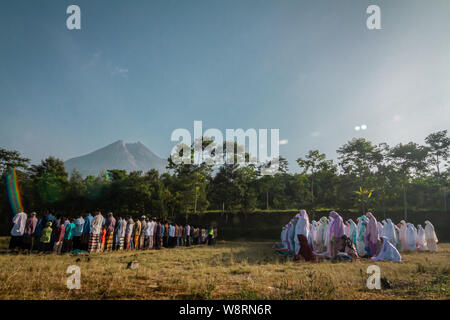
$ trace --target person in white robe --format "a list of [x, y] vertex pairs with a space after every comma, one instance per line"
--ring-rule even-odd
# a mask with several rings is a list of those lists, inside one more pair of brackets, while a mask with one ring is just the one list
[[290, 253], [293, 254], [295, 248], [293, 239], [295, 230], [295, 225], [293, 219], [288, 223], [287, 235], [286, 233], [288, 244], [288, 248]]
[[388, 218], [383, 228], [383, 236], [387, 237], [390, 243], [397, 247], [397, 237], [394, 224], [393, 224], [391, 219]]
[[400, 239], [399, 239], [401, 243], [401, 250], [407, 250], [406, 237], [407, 225], [405, 221], [403, 220], [401, 220], [400, 223], [400, 228], [399, 226], [400, 232]]
[[378, 236], [380, 237], [384, 235], [383, 232], [384, 227], [382, 223], [378, 221], [377, 223], [378, 227]]
[[371, 258], [372, 260], [377, 261], [386, 261], [401, 262], [401, 256], [400, 254], [393, 244], [389, 242], [388, 238], [384, 236], [383, 235], [380, 239], [382, 242], [381, 246], [382, 246], [377, 256]]
[[437, 242], [438, 244], [438, 239], [436, 235], [434, 227], [431, 223], [429, 220], [425, 221], [425, 238], [428, 250], [432, 252], [436, 252], [438, 251]]
[[417, 234], [417, 249], [420, 251], [425, 251], [428, 249], [427, 247], [425, 235], [425, 231], [422, 226], [421, 224], [418, 225]]
[[320, 253], [326, 250], [325, 237], [325, 232], [327, 227], [328, 221], [326, 217], [321, 217], [318, 223], [316, 239], [316, 247], [314, 248], [314, 252], [319, 253]]
[[331, 258], [332, 258], [329, 252], [330, 252], [329, 247], [330, 249], [332, 245], [331, 240], [332, 240], [331, 237], [332, 236], [331, 231], [331, 227], [333, 223], [333, 217], [329, 217], [327, 226], [326, 227], [324, 234], [324, 245], [326, 246], [327, 250], [327, 256]]
[[347, 235], [352, 241], [356, 248], [357, 229], [357, 226], [355, 222], [351, 219], [348, 220], [349, 226], [348, 231], [348, 235]]
[[382, 222], [382, 228], [383, 232], [382, 236], [386, 236], [385, 233], [384, 227], [386, 226], [387, 222], [386, 220], [382, 220], [381, 224]]
[[310, 226], [309, 218], [307, 214], [306, 210], [300, 210], [299, 215], [295, 228], [295, 254], [298, 255], [300, 251], [300, 243], [298, 239], [298, 235], [304, 235], [307, 240], [308, 238], [308, 242], [309, 242]]
[[314, 220], [312, 220], [310, 224], [310, 245], [311, 246], [313, 251], [314, 251], [317, 244], [317, 240], [318, 226], [317, 222]]
[[23, 212], [18, 212], [18, 213], [14, 215], [13, 220], [12, 219], [13, 226], [10, 233], [11, 235], [9, 246], [9, 250], [15, 250], [16, 248], [21, 249], [22, 247], [23, 236], [24, 234], [27, 217], [27, 214]]
[[406, 238], [406, 250], [409, 251], [416, 251], [417, 249], [416, 244], [417, 246], [417, 231], [414, 225], [410, 223], [407, 223]]

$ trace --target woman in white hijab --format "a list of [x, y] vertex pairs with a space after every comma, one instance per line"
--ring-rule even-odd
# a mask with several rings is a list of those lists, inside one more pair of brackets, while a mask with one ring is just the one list
[[325, 233], [327, 228], [328, 222], [327, 218], [325, 217], [321, 217], [318, 223], [318, 226], [316, 240], [316, 246], [314, 249], [315, 252], [320, 253], [326, 250], [325, 237]]
[[385, 225], [383, 229], [383, 233], [386, 238], [388, 238], [389, 242], [395, 246], [396, 248], [397, 246], [397, 237], [394, 224], [392, 223], [391, 219], [388, 218]]
[[378, 228], [378, 237], [380, 237], [384, 235], [383, 232], [383, 224], [379, 221], [377, 222]]
[[300, 251], [300, 243], [297, 236], [301, 234], [305, 236], [305, 238], [309, 240], [310, 227], [309, 218], [306, 211], [304, 210], [300, 210], [299, 214], [295, 216], [298, 218], [297, 222], [295, 226], [295, 254], [298, 255]]
[[425, 237], [425, 231], [422, 226], [422, 225], [419, 224], [418, 226], [417, 237], [417, 249], [420, 251], [424, 251], [428, 250]]
[[311, 224], [310, 233], [310, 246], [311, 246], [313, 251], [314, 251], [317, 245], [317, 237], [318, 225], [316, 221], [314, 220], [312, 220], [310, 226]]
[[399, 239], [401, 243], [401, 250], [407, 250], [406, 237], [407, 224], [406, 223], [404, 220], [401, 220], [400, 223], [400, 239]]
[[436, 235], [434, 227], [431, 223], [429, 220], [425, 221], [425, 238], [427, 246], [429, 251], [436, 252], [438, 251], [437, 245], [438, 241], [438, 239]]
[[377, 256], [371, 258], [372, 260], [377, 261], [381, 261], [385, 260], [397, 262], [401, 262], [401, 256], [400, 254], [393, 244], [390, 243], [387, 237], [383, 236], [379, 239], [382, 241], [381, 248], [381, 249]]
[[379, 236], [385, 236], [385, 232], [384, 227], [386, 226], [387, 222], [386, 220], [382, 220], [383, 234]]
[[416, 244], [417, 246], [417, 231], [414, 225], [410, 223], [407, 224], [406, 237], [406, 250], [411, 251], [416, 251], [417, 249]]
[[331, 242], [331, 228], [334, 219], [331, 217], [329, 217], [328, 223], [325, 229], [324, 236], [324, 245], [327, 249], [328, 254], [327, 255], [331, 257], [329, 253], [329, 247], [330, 249], [332, 245]]

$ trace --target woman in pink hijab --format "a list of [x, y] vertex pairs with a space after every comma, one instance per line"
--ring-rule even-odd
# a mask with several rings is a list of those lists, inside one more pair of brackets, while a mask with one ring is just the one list
[[337, 253], [339, 251], [341, 238], [344, 233], [344, 223], [342, 218], [337, 212], [333, 211], [329, 213], [333, 220], [332, 224], [330, 228], [330, 236], [331, 240], [330, 242], [331, 244], [329, 252], [331, 258], [333, 258]]
[[378, 242], [380, 239], [379, 240], [378, 227], [377, 221], [376, 219], [371, 212], [367, 212], [366, 216], [369, 220], [367, 228], [367, 236], [369, 252], [368, 253], [369, 258], [376, 255], [377, 253]]

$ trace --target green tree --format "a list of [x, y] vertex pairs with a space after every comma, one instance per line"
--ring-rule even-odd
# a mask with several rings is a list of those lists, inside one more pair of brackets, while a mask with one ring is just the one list
[[367, 179], [375, 169], [377, 164], [378, 163], [383, 160], [382, 154], [378, 148], [369, 141], [368, 141], [363, 138], [354, 138], [343, 146], [337, 150], [339, 157], [341, 167], [346, 174], [354, 175], [363, 187], [367, 183]]
[[226, 210], [231, 212], [236, 208], [237, 202], [237, 189], [234, 183], [235, 176], [236, 171], [240, 166], [237, 164], [228, 164], [224, 163], [223, 165], [219, 167], [218, 171], [215, 176], [211, 178], [210, 185], [209, 198], [212, 203], [216, 204], [216, 209], [222, 210], [222, 215]]
[[442, 163], [446, 164], [450, 154], [450, 139], [447, 135], [447, 130], [437, 131], [439, 132], [432, 133], [425, 138], [425, 141], [429, 147], [429, 162], [436, 170], [435, 172], [438, 183], [442, 188], [444, 212], [447, 212], [447, 201], [446, 180], [441, 173], [441, 167], [440, 169]]
[[[200, 144], [202, 153], [214, 142], [206, 137], [201, 137], [195, 141], [188, 149], [181, 145], [179, 146], [176, 152], [181, 158], [185, 157], [190, 159], [190, 163], [177, 163], [169, 156], [167, 168], [173, 172], [176, 182], [174, 185], [175, 189], [170, 191], [174, 194], [178, 193], [181, 197], [179, 209], [185, 214], [186, 219], [188, 219], [188, 213], [192, 212], [203, 211], [207, 208], [209, 204], [206, 193], [207, 189], [206, 186], [211, 176], [213, 165], [205, 161], [198, 161], [197, 157], [201, 157], [202, 155], [196, 154], [195, 145]], [[186, 156], [184, 153], [186, 149], [189, 150], [190, 154]]]
[[417, 144], [412, 142], [406, 144], [399, 144], [391, 149], [389, 156], [392, 160], [393, 164], [401, 176], [402, 187], [403, 191], [403, 198], [404, 216], [407, 220], [407, 186], [409, 183], [411, 178], [425, 172], [427, 168], [427, 164], [426, 160], [428, 156], [428, 148]]
[[235, 170], [235, 175], [234, 184], [236, 185], [238, 192], [237, 196], [238, 198], [238, 202], [241, 212], [246, 214], [252, 211], [256, 208], [257, 196], [255, 191], [254, 184], [257, 179], [258, 175], [257, 171], [254, 165], [249, 165], [247, 166], [241, 166]]
[[303, 170], [302, 174], [309, 174], [310, 182], [310, 191], [311, 201], [313, 205], [315, 201], [314, 184], [316, 176], [319, 171], [328, 170], [332, 165], [332, 161], [326, 159], [326, 155], [318, 151], [320, 150], [310, 150], [304, 160], [300, 157], [296, 160], [299, 167]]
[[68, 175], [65, 169], [64, 162], [60, 159], [51, 156], [41, 161], [40, 165], [32, 165], [29, 170], [30, 176], [34, 183], [40, 201], [43, 206], [49, 205], [53, 206], [63, 201], [67, 193], [68, 181]]
[[7, 170], [10, 168], [21, 168], [26, 169], [28, 168], [28, 164], [30, 161], [30, 159], [22, 157], [19, 152], [14, 150], [10, 151], [2, 148], [0, 148], [0, 174], [2, 174]]

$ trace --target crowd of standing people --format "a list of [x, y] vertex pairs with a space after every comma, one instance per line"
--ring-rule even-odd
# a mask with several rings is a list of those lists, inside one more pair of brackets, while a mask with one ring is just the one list
[[144, 215], [139, 218], [128, 216], [119, 216], [115, 218], [112, 212], [108, 213], [106, 219], [98, 209], [93, 215], [88, 212], [84, 216], [80, 214], [75, 218], [64, 217], [58, 214], [54, 215], [47, 211], [39, 220], [36, 213], [32, 212], [29, 217], [23, 212], [19, 212], [13, 217], [9, 250], [37, 251], [47, 253], [53, 252], [58, 254], [65, 253], [100, 252], [118, 250], [138, 250], [170, 248], [203, 244], [215, 245], [217, 236], [217, 229], [211, 226], [207, 229], [194, 226], [188, 224], [182, 225], [155, 218], [149, 218]]
[[332, 261], [350, 261], [361, 258], [369, 258], [373, 260], [388, 260], [397, 262], [401, 261], [400, 251], [426, 251], [437, 252], [438, 239], [433, 226], [430, 221], [425, 221], [425, 228], [421, 225], [415, 226], [402, 220], [399, 224], [395, 225], [390, 218], [381, 222], [377, 221], [373, 214], [369, 212], [358, 218], [356, 222], [349, 218], [345, 223], [341, 216], [335, 211], [330, 212], [329, 217], [321, 217], [319, 221], [310, 222], [306, 210], [301, 210], [282, 228], [281, 237], [282, 242], [275, 247], [278, 253], [292, 256], [294, 260], [303, 259], [307, 261], [316, 261], [322, 259], [332, 259]]

